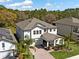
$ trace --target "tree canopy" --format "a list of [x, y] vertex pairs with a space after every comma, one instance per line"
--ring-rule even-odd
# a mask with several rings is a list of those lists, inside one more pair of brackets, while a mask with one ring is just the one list
[[74, 17], [79, 18], [79, 8], [66, 9], [62, 11], [58, 10], [49, 11], [45, 9], [41, 8], [42, 9], [28, 10], [22, 11], [10, 9], [5, 8], [5, 6], [1, 5], [0, 6], [0, 22], [6, 23], [5, 24], [6, 26], [10, 26], [15, 27], [15, 23], [20, 21], [28, 19], [34, 17], [49, 23], [52, 24], [53, 22], [54, 21], [59, 20], [66, 17]]

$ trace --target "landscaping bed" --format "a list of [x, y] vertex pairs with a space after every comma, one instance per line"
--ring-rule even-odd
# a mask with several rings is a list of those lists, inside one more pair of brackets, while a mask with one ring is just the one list
[[63, 50], [59, 51], [56, 51], [50, 52], [51, 55], [55, 57], [55, 59], [66, 59], [66, 58], [74, 56], [79, 54], [79, 45], [77, 45], [77, 44], [73, 42], [74, 43], [70, 43], [70, 48], [73, 50], [66, 52], [68, 51]]

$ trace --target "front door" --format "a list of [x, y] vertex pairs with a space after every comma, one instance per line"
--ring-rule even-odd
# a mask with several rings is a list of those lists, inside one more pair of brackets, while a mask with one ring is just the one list
[[46, 47], [47, 45], [47, 43], [44, 39], [43, 41], [43, 46]]

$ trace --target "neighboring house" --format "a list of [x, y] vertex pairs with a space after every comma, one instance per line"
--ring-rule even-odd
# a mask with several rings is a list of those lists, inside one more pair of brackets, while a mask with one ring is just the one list
[[[53, 35], [51, 36], [55, 35], [53, 36], [57, 35], [57, 30], [56, 26], [54, 26], [45, 22], [35, 18], [31, 18], [33, 19], [27, 19], [29, 20], [22, 21], [16, 24], [16, 34], [19, 39], [22, 40], [27, 38], [28, 35], [30, 39], [31, 38], [32, 38], [36, 45], [40, 45], [44, 43], [42, 38], [41, 37], [44, 33], [48, 34], [46, 33]], [[51, 37], [52, 41], [54, 40], [56, 40], [52, 38]], [[59, 37], [57, 38], [56, 39], [58, 39], [59, 42]], [[46, 39], [48, 38], [44, 38]], [[50, 40], [49, 38], [48, 40]], [[47, 40], [45, 40], [45, 41], [46, 41]], [[53, 41], [53, 43], [54, 43], [54, 42]], [[56, 42], [55, 43], [56, 45]], [[47, 44], [47, 43], [46, 42], [46, 44]]]
[[70, 35], [68, 34], [72, 33], [74, 38], [79, 39], [79, 19], [72, 17], [67, 17], [69, 18], [64, 18], [55, 22], [57, 27], [57, 34], [62, 35]]
[[4, 59], [2, 58], [7, 59], [10, 55], [11, 57], [13, 53], [12, 49], [15, 49], [15, 44], [13, 43], [16, 43], [16, 40], [10, 29], [2, 28], [0, 28], [0, 59]]

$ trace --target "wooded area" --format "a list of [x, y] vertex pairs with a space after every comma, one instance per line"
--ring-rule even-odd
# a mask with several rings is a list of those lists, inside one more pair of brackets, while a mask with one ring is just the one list
[[[53, 21], [59, 20], [66, 17], [74, 17], [79, 18], [79, 8], [66, 9], [63, 11], [58, 10], [54, 11], [56, 10], [52, 11], [48, 11], [45, 9], [41, 9], [43, 8], [36, 10], [38, 9], [33, 10], [29, 11], [31, 10], [22, 11], [16, 10], [8, 9], [5, 7], [1, 5], [0, 6], [0, 27], [10, 27], [15, 28], [16, 27], [15, 24], [17, 22], [28, 19], [34, 17], [47, 22], [51, 24], [53, 23]], [[13, 29], [12, 28], [12, 30], [13, 30]]]

